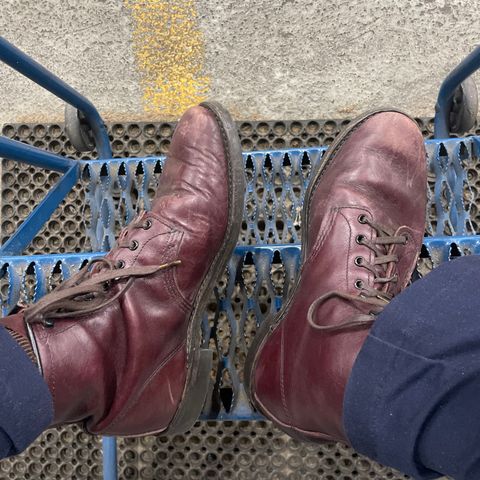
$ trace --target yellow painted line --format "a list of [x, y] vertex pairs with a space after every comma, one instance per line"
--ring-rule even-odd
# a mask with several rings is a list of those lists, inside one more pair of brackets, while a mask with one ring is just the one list
[[200, 102], [206, 98], [209, 90], [210, 80], [204, 73], [204, 63], [205, 55], [203, 35], [198, 26], [194, 0], [124, 0], [125, 7], [131, 12], [133, 23], [133, 46], [141, 78], [143, 93], [144, 109], [146, 113], [164, 118], [180, 116], [187, 108]]

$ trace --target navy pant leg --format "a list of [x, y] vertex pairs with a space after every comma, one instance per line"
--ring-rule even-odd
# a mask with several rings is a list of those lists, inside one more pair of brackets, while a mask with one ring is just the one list
[[37, 368], [18, 344], [4, 328], [0, 326], [0, 458], [17, 454], [24, 450], [53, 420], [53, 402], [48, 387]]
[[355, 363], [348, 383], [344, 400], [344, 423], [348, 437], [356, 450], [383, 464], [393, 467], [418, 479], [433, 479], [445, 474], [457, 480], [480, 480], [480, 256], [472, 256], [458, 259], [442, 265], [409, 287], [392, 301], [378, 317]]

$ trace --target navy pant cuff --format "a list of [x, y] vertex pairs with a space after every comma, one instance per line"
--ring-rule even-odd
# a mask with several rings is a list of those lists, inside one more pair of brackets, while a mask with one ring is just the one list
[[[441, 364], [409, 353], [374, 336], [369, 335], [358, 357], [347, 385], [344, 401], [344, 426], [351, 444], [359, 453], [410, 475], [417, 479], [427, 480], [437, 478], [442, 475], [424, 468], [418, 461], [416, 452], [418, 432], [416, 426], [429, 414], [425, 410], [428, 406], [421, 397], [427, 392], [421, 387], [414, 399], [411, 389], [402, 389], [406, 384], [415, 382], [415, 377], [422, 376], [431, 379], [435, 377], [441, 380], [443, 369]], [[392, 379], [399, 370], [403, 373], [401, 381], [392, 386]]]
[[347, 384], [344, 400], [344, 427], [353, 447], [367, 456], [419, 479], [430, 479], [445, 475], [461, 480], [480, 479], [480, 418], [478, 405], [480, 396], [480, 296], [477, 289], [480, 284], [480, 255], [461, 258], [441, 265], [421, 280], [416, 282], [395, 298], [390, 303], [378, 317], [358, 355]]
[[4, 328], [0, 326], [0, 390], [1, 394], [0, 411], [0, 455], [7, 456], [18, 454], [37, 438], [40, 433], [51, 424], [53, 417], [53, 401], [47, 385], [36, 367], [24, 351]]

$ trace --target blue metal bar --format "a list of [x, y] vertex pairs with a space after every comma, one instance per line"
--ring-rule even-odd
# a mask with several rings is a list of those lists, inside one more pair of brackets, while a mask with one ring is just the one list
[[58, 182], [47, 194], [37, 207], [31, 213], [9, 239], [0, 249], [0, 255], [20, 255], [28, 245], [35, 235], [43, 226], [60, 203], [76, 183], [78, 178], [79, 165], [74, 163]]
[[467, 244], [475, 248], [475, 252], [471, 253], [480, 253], [480, 235], [457, 235], [453, 236], [443, 235], [445, 236], [440, 236], [424, 237], [423, 241], [423, 245], [428, 249], [432, 248], [436, 248], [440, 246], [451, 246], [452, 244], [461, 245]]
[[112, 156], [108, 133], [103, 121], [100, 115], [92, 103], [74, 89], [64, 82], [41, 65], [2, 37], [0, 37], [0, 61], [2, 61], [17, 71], [79, 110], [84, 114], [89, 125], [92, 129], [98, 154], [102, 158], [107, 158]]
[[[67, 261], [71, 264], [80, 264], [84, 261], [93, 258], [99, 258], [104, 256], [109, 252], [88, 252], [76, 253], [54, 254], [22, 255], [17, 254], [7, 255], [0, 251], [0, 268], [5, 264], [29, 264], [33, 261], [41, 265], [46, 264], [50, 265], [62, 261]], [[478, 254], [480, 254], [480, 235], [468, 235], [448, 236], [440, 236], [424, 237], [423, 243], [427, 249], [446, 246], [468, 244], [478, 248]], [[275, 252], [277, 251], [282, 252], [286, 250], [296, 249], [301, 250], [301, 244], [289, 243], [291, 244], [265, 244], [243, 245], [237, 245], [234, 250], [234, 254], [242, 257], [249, 252], [255, 252], [266, 251]], [[471, 253], [477, 253], [477, 249], [476, 251]]]
[[453, 95], [456, 89], [463, 81], [480, 68], [480, 46], [478, 46], [461, 62], [456, 66], [444, 80], [440, 88], [435, 108], [434, 135], [435, 138], [449, 138], [449, 116]]
[[87, 167], [91, 168], [95, 167], [100, 168], [107, 164], [110, 167], [114, 166], [117, 167], [123, 164], [127, 165], [128, 163], [133, 162], [136, 164], [143, 162], [150, 164], [154, 164], [158, 162], [164, 163], [166, 159], [166, 155], [157, 155], [159, 156], [141, 157], [118, 158], [96, 159], [91, 159], [85, 160], [79, 159], [78, 161], [83, 167]]
[[14, 265], [27, 265], [33, 262], [35, 262], [42, 266], [57, 263], [58, 261], [62, 262], [66, 261], [70, 264], [74, 265], [78, 264], [79, 265], [86, 260], [105, 256], [109, 252], [88, 252], [76, 253], [54, 254], [23, 255], [15, 254], [17, 255], [5, 255], [0, 253], [0, 268], [6, 263]]
[[103, 463], [103, 480], [118, 480], [117, 465], [117, 445], [115, 437], [102, 437]]
[[14, 140], [0, 136], [0, 157], [39, 167], [66, 173], [68, 171], [78, 164], [75, 160], [69, 159]]

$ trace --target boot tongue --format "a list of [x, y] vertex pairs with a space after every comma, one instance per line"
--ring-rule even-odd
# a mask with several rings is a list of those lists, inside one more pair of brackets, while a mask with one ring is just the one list
[[0, 325], [10, 330], [15, 332], [25, 338], [29, 338], [25, 322], [23, 317], [23, 313], [21, 311], [17, 313], [6, 317], [5, 317], [0, 320]]
[[[392, 277], [397, 269], [397, 262], [392, 261], [387, 264], [380, 264], [376, 266], [377, 275], [380, 277], [387, 278]], [[394, 294], [395, 286], [395, 282], [387, 282], [382, 284], [378, 284], [374, 287], [380, 292]], [[378, 245], [383, 251], [384, 255], [389, 256], [395, 253], [396, 248], [398, 244], [394, 243], [383, 245]], [[398, 227], [391, 236], [395, 237], [400, 235], [402, 230], [405, 227]]]
[[33, 347], [29, 339], [23, 336], [14, 330], [7, 327], [5, 327], [7, 331], [24, 351], [33, 363], [38, 367], [39, 365], [38, 360], [34, 352]]
[[39, 366], [39, 362], [37, 356], [35, 355], [33, 346], [26, 328], [26, 324], [23, 317], [23, 313], [19, 311], [19, 313], [6, 317], [0, 320], [0, 323], [8, 332], [20, 346], [34, 363], [35, 365]]
[[[381, 290], [386, 293], [390, 293], [395, 294], [399, 292], [395, 289], [396, 285], [400, 285], [401, 283], [399, 280], [397, 283], [389, 282], [385, 284]], [[388, 277], [393, 276], [398, 269], [397, 262], [390, 262], [386, 270], [386, 276]], [[390, 244], [387, 253], [387, 255], [394, 254], [398, 244]], [[394, 236], [400, 236], [403, 231], [405, 227], [401, 226], [394, 232]]]

